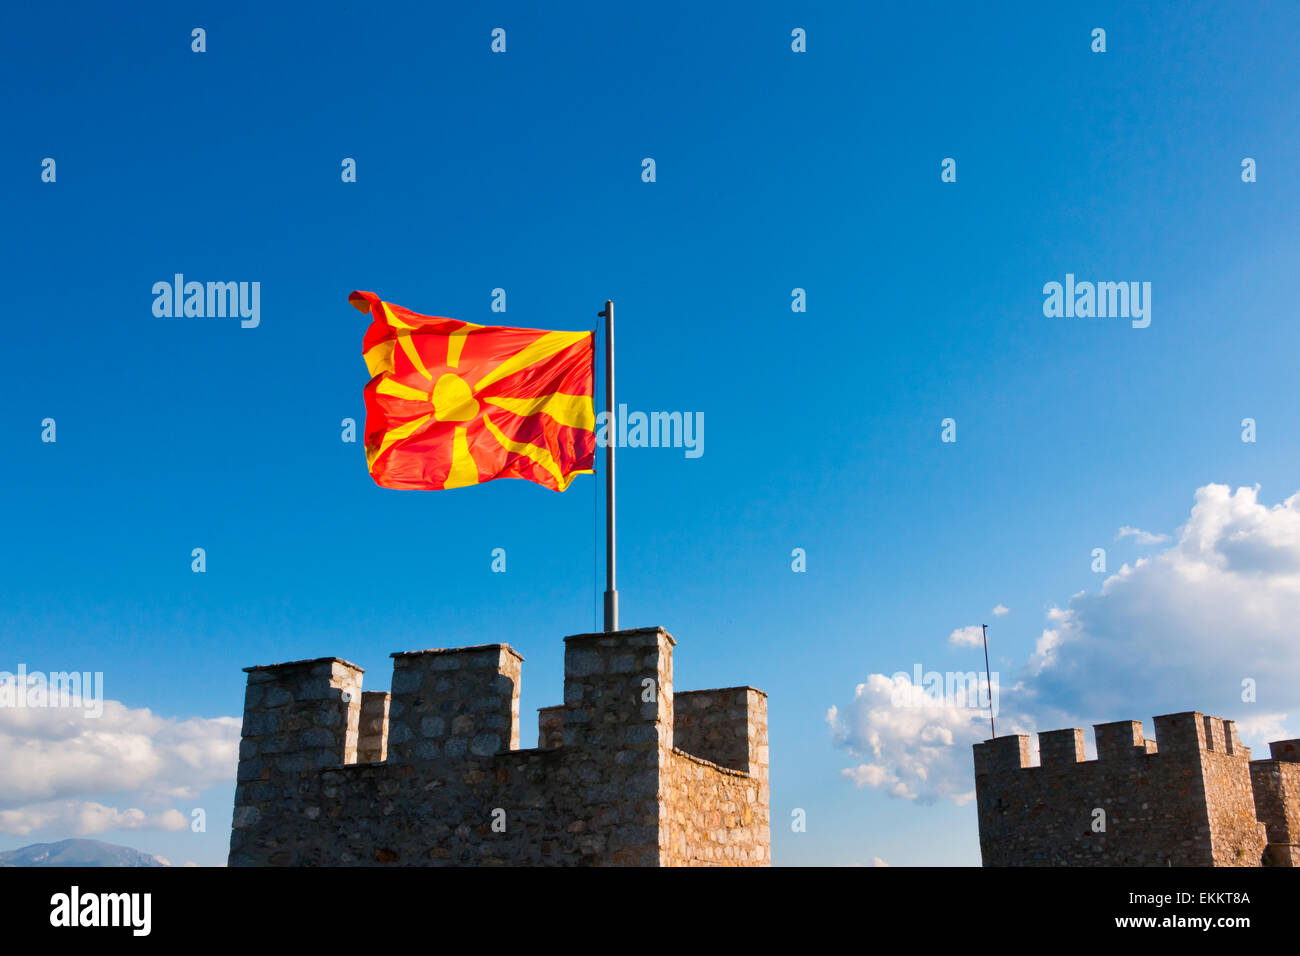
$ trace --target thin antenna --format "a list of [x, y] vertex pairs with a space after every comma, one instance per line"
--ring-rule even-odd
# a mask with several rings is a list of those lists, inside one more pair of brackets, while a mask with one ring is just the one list
[[993, 705], [993, 700], [991, 690], [991, 672], [989, 666], [988, 646], [987, 637], [987, 625], [982, 625], [983, 635], [984, 651], [986, 662], [986, 684], [988, 688], [990, 707], [990, 724], [992, 737], [996, 739], [996, 731], [994, 722]]

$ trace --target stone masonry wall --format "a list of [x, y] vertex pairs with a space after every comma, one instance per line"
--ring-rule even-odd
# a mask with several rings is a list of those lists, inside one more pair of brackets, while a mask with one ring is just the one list
[[686, 741], [698, 754], [674, 749], [673, 638], [659, 627], [565, 638], [564, 705], [539, 710], [539, 748], [518, 750], [518, 705], [522, 658], [505, 644], [395, 654], [392, 692], [361, 694], [361, 669], [335, 658], [250, 669], [229, 865], [761, 865], [769, 863], [766, 698], [750, 687], [680, 695], [687, 701]]
[[291, 856], [280, 847], [289, 841], [299, 822], [294, 812], [301, 781], [317, 776], [323, 768], [348, 760], [356, 761], [362, 669], [338, 658], [323, 658], [265, 667], [245, 668], [248, 674], [232, 830], [232, 861], [244, 858], [236, 852], [246, 834], [255, 833], [263, 837], [267, 863], [288, 863]]
[[390, 704], [390, 693], [365, 691], [362, 696], [359, 724], [359, 735], [357, 757], [357, 763], [384, 762], [387, 754], [387, 732]]
[[1266, 825], [1268, 844], [1264, 859], [1265, 865], [1300, 867], [1300, 739], [1292, 739], [1270, 743], [1271, 759], [1251, 761], [1250, 767], [1257, 817]]
[[668, 865], [753, 865], [766, 863], [770, 837], [766, 695], [755, 688], [744, 687], [678, 693], [675, 698], [674, 748], [665, 767], [663, 832], [664, 862]]
[[[1039, 733], [1040, 764], [1030, 766], [1028, 735], [997, 737], [974, 747], [981, 852], [985, 866], [1031, 865], [1182, 866], [1259, 866], [1265, 842], [1263, 825], [1256, 820], [1248, 749], [1242, 746], [1231, 722], [1190, 712], [1155, 717], [1156, 741], [1144, 740], [1140, 721], [1096, 725], [1097, 760], [1084, 760], [1083, 732], [1077, 728]], [[1095, 829], [1099, 811], [1104, 814], [1104, 830]]]
[[1259, 866], [1262, 858], [1265, 826], [1257, 820], [1250, 770], [1250, 751], [1241, 744], [1234, 722], [1203, 715], [1198, 739], [1194, 742], [1200, 746], [1204, 789], [1212, 839], [1212, 866]]

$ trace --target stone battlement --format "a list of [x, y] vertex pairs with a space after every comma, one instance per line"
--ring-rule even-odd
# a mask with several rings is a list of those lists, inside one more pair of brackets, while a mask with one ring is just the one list
[[1134, 865], [1247, 866], [1300, 864], [1295, 845], [1300, 832], [1300, 741], [1273, 743], [1272, 759], [1252, 761], [1250, 750], [1242, 745], [1234, 722], [1194, 711], [1154, 717], [1155, 740], [1145, 740], [1141, 722], [1130, 720], [1094, 725], [1097, 759], [1086, 760], [1083, 730], [1075, 728], [1038, 733], [1039, 763], [1032, 765], [1028, 735], [1007, 735], [974, 745], [975, 778], [983, 865]]
[[749, 686], [673, 694], [673, 637], [660, 627], [571, 636], [565, 639], [564, 704], [538, 710], [538, 748], [519, 750], [519, 694], [523, 658], [506, 643], [394, 653], [391, 691], [362, 691], [362, 668], [334, 657], [245, 668], [248, 676], [229, 865], [766, 865], [770, 863], [766, 694]]
[[[1233, 721], [1192, 712], [1154, 717], [1156, 739], [1145, 740], [1142, 722], [1129, 720], [1093, 725], [1097, 760], [1125, 760], [1157, 753], [1168, 756], [1191, 757], [1209, 752], [1238, 757], [1249, 762], [1250, 750], [1242, 745]], [[1084, 730], [1077, 728], [1038, 732], [1039, 764], [1030, 764], [1029, 735], [1009, 735], [974, 745], [976, 775], [990, 772], [1066, 765], [1086, 762]]]

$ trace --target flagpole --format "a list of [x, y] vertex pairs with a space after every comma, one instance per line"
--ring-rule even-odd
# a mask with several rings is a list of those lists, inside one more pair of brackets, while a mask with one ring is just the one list
[[987, 639], [987, 625], [982, 625], [983, 634], [984, 650], [986, 661], [986, 680], [989, 691], [991, 736], [996, 739], [996, 732], [994, 722], [992, 697], [991, 694], [991, 673], [989, 669], [989, 663]]
[[616, 587], [615, 477], [615, 449], [617, 442], [617, 424], [615, 416], [614, 353], [614, 309], [612, 300], [606, 300], [604, 311], [597, 314], [606, 320], [605, 354], [606, 362], [606, 540], [606, 559], [607, 585], [604, 595], [604, 632], [618, 631], [618, 593]]

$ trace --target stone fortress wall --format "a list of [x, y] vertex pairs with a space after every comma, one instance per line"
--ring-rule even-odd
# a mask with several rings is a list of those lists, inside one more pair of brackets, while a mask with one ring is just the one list
[[973, 746], [981, 852], [984, 865], [1205, 866], [1300, 866], [1300, 740], [1272, 742], [1270, 759], [1252, 760], [1232, 721], [1192, 712], [1154, 717], [1155, 740], [1144, 740], [1142, 724], [1132, 720], [1095, 725], [1096, 760], [1085, 760], [1083, 730], [1067, 729], [1038, 733], [1040, 763], [1032, 766], [1028, 735], [1003, 735]]
[[362, 669], [337, 657], [249, 667], [229, 861], [230, 866], [375, 865], [770, 865], [766, 694], [749, 686], [674, 693], [672, 636], [659, 627], [566, 637], [563, 704], [540, 710], [538, 748], [519, 749], [519, 694], [523, 658], [506, 643], [395, 653], [391, 691], [362, 691]]

